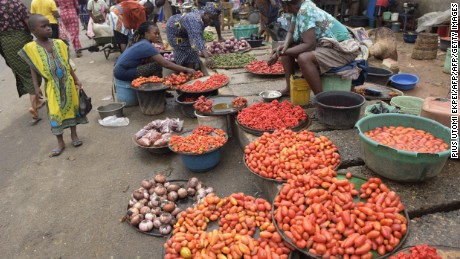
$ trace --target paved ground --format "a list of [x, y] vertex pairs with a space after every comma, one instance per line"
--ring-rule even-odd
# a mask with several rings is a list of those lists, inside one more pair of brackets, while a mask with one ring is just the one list
[[[48, 153], [56, 144], [45, 119], [36, 125], [29, 125], [30, 116], [27, 112], [28, 101], [26, 97], [18, 99], [12, 73], [0, 59], [0, 87], [3, 92], [0, 99], [0, 206], [4, 212], [0, 215], [0, 250], [4, 258], [161, 258], [161, 246], [165, 240], [140, 234], [119, 220], [125, 212], [129, 193], [138, 187], [141, 180], [159, 172], [169, 172], [170, 179], [182, 179], [197, 175], [207, 184], [215, 187], [218, 195], [225, 196], [237, 191], [269, 198], [269, 194], [258, 188], [257, 178], [249, 173], [242, 163], [242, 152], [235, 136], [224, 148], [221, 162], [217, 168], [205, 174], [193, 174], [182, 166], [179, 156], [171, 154], [155, 156], [138, 149], [131, 143], [131, 135], [151, 120], [167, 117], [181, 117], [179, 107], [170, 99], [165, 113], [158, 116], [143, 116], [137, 107], [125, 109], [125, 114], [130, 120], [130, 126], [119, 128], [104, 128], [97, 124], [98, 114], [94, 110], [89, 116], [90, 124], [78, 127], [78, 133], [85, 144], [77, 149], [71, 146], [69, 133], [65, 133], [67, 148], [59, 158], [48, 158]], [[412, 210], [417, 218], [413, 220], [414, 236], [407, 243], [424, 242], [460, 246], [458, 232], [460, 221], [458, 214], [460, 195], [458, 177], [459, 162], [450, 161], [443, 173], [432, 182], [413, 186], [394, 185], [398, 192], [407, 194], [406, 206]], [[77, 73], [87, 92], [93, 99], [94, 107], [108, 103], [111, 92], [113, 63], [118, 54], [113, 54], [106, 61], [102, 53], [85, 53], [82, 58], [74, 59], [77, 66]], [[441, 72], [445, 54], [440, 53], [435, 61], [415, 61], [410, 59], [410, 44], [399, 43], [401, 71], [415, 73], [421, 76], [421, 81], [416, 89], [406, 94], [420, 96], [446, 96], [449, 88], [449, 76]], [[220, 92], [246, 96], [252, 100], [257, 100], [256, 94], [265, 89], [280, 89], [284, 87], [282, 79], [259, 79], [236, 70], [222, 72], [231, 74], [231, 85]], [[357, 170], [369, 175], [359, 158], [355, 139], [346, 136], [355, 136], [354, 131], [345, 132], [324, 132], [339, 141], [338, 145], [347, 161], [353, 161], [343, 167], [354, 166], [351, 170]], [[185, 128], [194, 128], [196, 120], [186, 119]], [[316, 133], [325, 131], [320, 125], [315, 125]], [[441, 212], [447, 209], [454, 212], [423, 215], [434, 212]], [[265, 50], [253, 51], [261, 58]], [[39, 114], [46, 119], [43, 109]], [[91, 44], [85, 40], [83, 44]]]

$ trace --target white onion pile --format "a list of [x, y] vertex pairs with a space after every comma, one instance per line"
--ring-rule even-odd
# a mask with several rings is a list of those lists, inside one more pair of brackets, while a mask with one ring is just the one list
[[149, 232], [156, 228], [161, 234], [166, 235], [170, 233], [173, 225], [177, 222], [182, 211], [175, 203], [180, 199], [188, 199], [188, 197], [193, 197], [196, 204], [201, 203], [208, 194], [214, 194], [213, 187], [205, 187], [197, 178], [193, 177], [185, 184], [181, 184], [166, 181], [166, 177], [158, 174], [152, 179], [146, 179], [141, 182], [141, 187], [133, 192], [130, 199], [126, 218], [133, 226], [144, 232]]
[[237, 52], [250, 48], [250, 46], [248, 42], [243, 38], [239, 39], [238, 41], [235, 37], [231, 37], [231, 38], [227, 40], [223, 43], [221, 43], [216, 40], [215, 40], [211, 43], [212, 44], [207, 46], [207, 50], [212, 54], [223, 54]]

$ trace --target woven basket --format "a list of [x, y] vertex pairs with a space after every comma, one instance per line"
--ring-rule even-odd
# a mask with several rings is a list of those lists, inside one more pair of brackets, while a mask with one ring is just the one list
[[412, 54], [411, 58], [418, 60], [431, 60], [436, 58], [437, 56], [438, 42], [438, 36], [437, 34], [429, 33], [420, 33], [417, 38], [416, 41]]

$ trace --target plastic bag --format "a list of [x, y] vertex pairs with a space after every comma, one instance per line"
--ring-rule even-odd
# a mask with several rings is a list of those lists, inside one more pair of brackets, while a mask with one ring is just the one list
[[151, 130], [150, 132], [145, 135], [145, 137], [150, 138], [148, 139], [152, 142], [154, 142], [162, 137], [162, 134], [155, 130]]
[[100, 125], [108, 127], [114, 127], [125, 126], [129, 125], [129, 119], [125, 117], [117, 117], [114, 115], [106, 117], [103, 120], [99, 119], [98, 121]]
[[448, 10], [447, 10], [443, 12], [435, 12], [427, 13], [421, 17], [417, 19], [417, 27], [416, 31], [419, 32], [425, 31], [427, 29], [431, 28], [432, 26], [442, 24], [442, 23], [450, 21], [451, 12], [449, 8]]
[[138, 131], [135, 135], [136, 139], [140, 139], [141, 138], [145, 135], [146, 135], [148, 131], [144, 129], [142, 129]]

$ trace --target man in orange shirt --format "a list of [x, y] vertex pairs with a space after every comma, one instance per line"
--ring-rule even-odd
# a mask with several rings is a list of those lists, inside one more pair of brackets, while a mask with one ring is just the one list
[[382, 25], [382, 20], [383, 11], [384, 13], [387, 9], [389, 2], [388, 0], [377, 0], [376, 3], [375, 11], [374, 16], [375, 14], [376, 18], [377, 27], [381, 27]]
[[55, 0], [32, 0], [31, 5], [31, 13], [34, 14], [40, 14], [44, 16], [49, 20], [52, 30], [52, 34], [51, 38], [59, 39], [59, 31], [58, 20], [57, 20], [60, 16], [55, 2], [53, 1]]

